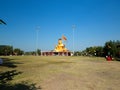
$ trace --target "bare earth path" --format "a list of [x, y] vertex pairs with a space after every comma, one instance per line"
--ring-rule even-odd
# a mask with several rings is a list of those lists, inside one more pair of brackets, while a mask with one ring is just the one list
[[[18, 62], [22, 62], [22, 64], [17, 64], [16, 70], [23, 72], [22, 74], [16, 76], [12, 82], [13, 83], [17, 83], [23, 81], [28, 81], [34, 83], [36, 83], [36, 87], [40, 87], [42, 88], [37, 90], [120, 90], [120, 62], [116, 61], [111, 61], [109, 62], [104, 59], [105, 58], [86, 57], [35, 57], [31, 56], [31, 57], [25, 56], [23, 57], [8, 57], [10, 58], [14, 58], [14, 61]], [[11, 68], [1, 67], [7, 70], [8, 70]], [[2, 71], [1, 68], [0, 71]]]

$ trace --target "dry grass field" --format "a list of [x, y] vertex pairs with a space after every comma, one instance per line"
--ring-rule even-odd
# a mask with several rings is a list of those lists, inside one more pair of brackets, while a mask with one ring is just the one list
[[0, 90], [120, 90], [120, 62], [118, 61], [106, 61], [105, 58], [89, 57], [62, 57], [56, 56], [52, 57], [32, 56], [10, 56], [2, 57], [1, 55], [0, 59], [1, 57], [4, 61], [4, 65], [0, 65]]

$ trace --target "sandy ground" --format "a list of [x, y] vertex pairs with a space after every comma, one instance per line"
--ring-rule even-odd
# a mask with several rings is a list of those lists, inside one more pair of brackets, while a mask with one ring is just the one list
[[31, 56], [25, 56], [21, 57], [17, 56], [18, 57], [5, 57], [3, 58], [8, 58], [8, 63], [13, 66], [15, 65], [17, 67], [10, 67], [2, 66], [0, 67], [0, 71], [6, 71], [16, 69], [14, 70], [20, 71], [23, 73], [13, 77], [13, 80], [11, 80], [11, 83], [19, 83], [23, 81], [25, 81], [28, 83], [36, 84], [35, 85], [36, 87], [40, 87], [40, 89], [37, 88], [37, 90], [120, 90], [120, 62], [118, 61], [106, 61], [105, 58], [86, 57], [43, 57], [37, 56], [39, 57]]
[[41, 87], [42, 85], [42, 90], [120, 90], [120, 67], [119, 69], [120, 64], [119, 62], [113, 61], [109, 62], [103, 61], [93, 61], [85, 60], [87, 61], [82, 60], [81, 61], [64, 65], [64, 66], [60, 68], [64, 69], [58, 73], [51, 76], [50, 76], [42, 82]]

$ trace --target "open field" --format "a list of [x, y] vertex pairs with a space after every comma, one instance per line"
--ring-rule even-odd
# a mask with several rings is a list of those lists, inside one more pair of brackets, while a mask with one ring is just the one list
[[1, 67], [0, 65], [0, 72], [3, 77], [5, 72], [13, 74], [7, 76], [8, 80], [7, 79], [3, 79], [3, 81], [0, 77], [0, 90], [6, 90], [4, 89], [11, 90], [120, 90], [120, 62], [118, 61], [107, 61], [103, 58], [89, 57], [60, 57], [58, 56], [54, 57], [30, 56], [9, 56], [3, 57], [1, 56], [0, 58], [2, 58], [4, 59], [4, 63]]

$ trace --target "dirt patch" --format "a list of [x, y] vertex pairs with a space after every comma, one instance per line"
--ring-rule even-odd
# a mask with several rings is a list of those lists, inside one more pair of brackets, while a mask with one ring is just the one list
[[93, 83], [91, 84], [88, 80], [84, 78], [84, 79], [81, 77], [74, 76], [66, 73], [63, 73], [56, 75], [52, 77], [51, 77], [43, 82], [42, 85], [42, 89], [45, 90], [96, 90], [94, 89], [95, 87], [95, 83]]
[[48, 79], [47, 77], [42, 83], [40, 86], [42, 86], [42, 90], [119, 90], [120, 88], [119, 83], [120, 85], [120, 72], [119, 74], [120, 69], [117, 67], [119, 67], [119, 63], [117, 62], [109, 62], [101, 60], [81, 60], [79, 61], [78, 59], [77, 63], [73, 63], [65, 64], [60, 68], [56, 68], [59, 69], [59, 73], [52, 75], [50, 75]]

